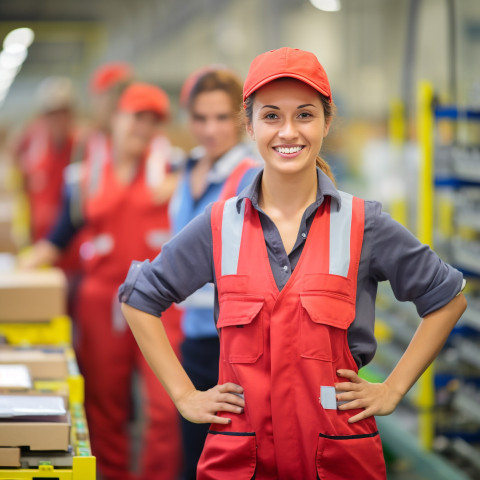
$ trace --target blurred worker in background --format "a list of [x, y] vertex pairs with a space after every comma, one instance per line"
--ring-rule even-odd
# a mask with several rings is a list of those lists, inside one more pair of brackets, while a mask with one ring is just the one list
[[65, 77], [49, 77], [40, 84], [35, 95], [38, 114], [36, 118], [21, 136], [14, 150], [17, 164], [23, 175], [25, 192], [27, 196], [30, 212], [31, 238], [34, 242], [46, 236], [57, 219], [61, 204], [64, 168], [69, 164], [74, 144], [74, 90], [71, 80]]
[[115, 113], [118, 101], [125, 88], [133, 81], [134, 75], [132, 67], [128, 64], [124, 62], [109, 62], [98, 67], [94, 72], [91, 77], [89, 85], [89, 90], [91, 97], [92, 119], [92, 124], [90, 128], [79, 143], [74, 153], [73, 162], [77, 162], [93, 154], [103, 155], [103, 151], [107, 148], [110, 140], [112, 120]]
[[[98, 150], [82, 162], [82, 174], [80, 180], [70, 185], [60, 220], [47, 239], [37, 244], [25, 264], [32, 266], [56, 261], [76, 231], [83, 227], [89, 239], [81, 247], [84, 275], [77, 299], [77, 317], [78, 327], [77, 352], [81, 369], [85, 377], [86, 398], [85, 403], [93, 451], [103, 480], [128, 480], [134, 477], [129, 468], [130, 454], [127, 426], [131, 410], [131, 380], [134, 369], [138, 369], [143, 382], [144, 408], [146, 419], [145, 437], [143, 441], [140, 478], [145, 480], [176, 479], [179, 471], [181, 451], [179, 421], [173, 404], [140, 353], [120, 311], [116, 295], [117, 288], [128, 271], [132, 259], [154, 258], [170, 235], [167, 201], [173, 192], [175, 173], [170, 173], [165, 159], [168, 153], [162, 154], [151, 145], [169, 114], [169, 100], [164, 91], [150, 84], [132, 83], [121, 95], [112, 123], [111, 145], [100, 155]], [[181, 337], [178, 311], [173, 308], [166, 313], [166, 330], [173, 344], [178, 347]], [[80, 216], [71, 214], [78, 209], [83, 220], [79, 224], [75, 219]]]
[[[239, 121], [239, 113], [242, 106], [242, 82], [234, 73], [224, 67], [213, 66], [196, 71], [186, 80], [181, 93], [181, 102], [188, 110], [190, 130], [198, 144], [191, 154], [170, 206], [170, 216], [174, 232], [178, 232], [195, 217], [203, 212], [207, 205], [219, 199], [234, 196], [250, 182], [257, 170], [252, 151], [248, 145], [242, 142], [242, 127]], [[196, 387], [201, 390], [208, 390], [218, 383], [219, 340], [214, 321], [214, 290], [212, 284], [207, 284], [187, 299], [183, 304], [182, 327], [185, 338], [181, 348], [183, 365]], [[207, 435], [208, 425], [191, 423], [182, 418], [184, 457], [184, 480], [196, 479], [196, 467]]]

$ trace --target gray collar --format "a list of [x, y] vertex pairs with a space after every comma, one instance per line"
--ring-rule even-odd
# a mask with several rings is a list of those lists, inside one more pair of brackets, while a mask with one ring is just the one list
[[[337, 202], [337, 208], [341, 208], [341, 196], [330, 178], [317, 167], [317, 178], [318, 184], [316, 200], [314, 204], [317, 209], [323, 202], [326, 195], [329, 196]], [[258, 203], [258, 199], [260, 191], [261, 181], [263, 170], [263, 168], [255, 177], [251, 184], [246, 187], [237, 197], [237, 210], [240, 211], [242, 201], [246, 198], [250, 199], [253, 206], [257, 209], [259, 209]]]

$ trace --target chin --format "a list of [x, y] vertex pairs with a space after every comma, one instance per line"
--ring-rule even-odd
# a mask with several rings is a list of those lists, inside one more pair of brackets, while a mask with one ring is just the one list
[[273, 163], [270, 163], [270, 168], [275, 171], [282, 174], [290, 175], [297, 174], [311, 170], [311, 165], [303, 162], [301, 163], [293, 161], [277, 161]]

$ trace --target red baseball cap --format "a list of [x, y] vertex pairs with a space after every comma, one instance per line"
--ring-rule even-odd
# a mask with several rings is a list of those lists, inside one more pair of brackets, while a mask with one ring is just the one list
[[243, 101], [247, 98], [254, 92], [266, 84], [276, 79], [287, 77], [297, 79], [309, 85], [326, 97], [332, 102], [330, 86], [325, 70], [319, 62], [317, 58], [313, 53], [293, 48], [284, 47], [279, 49], [266, 52], [256, 57], [252, 62], [244, 85], [243, 94]]
[[133, 83], [124, 91], [119, 100], [117, 109], [121, 112], [137, 113], [143, 111], [150, 111], [158, 114], [160, 117], [165, 118], [169, 116], [170, 112], [170, 103], [167, 94], [160, 88], [150, 84], [144, 83]]
[[101, 66], [93, 73], [90, 83], [90, 89], [92, 93], [99, 94], [104, 93], [114, 86], [122, 82], [126, 82], [133, 77], [133, 69], [129, 64], [122, 62], [112, 62]]

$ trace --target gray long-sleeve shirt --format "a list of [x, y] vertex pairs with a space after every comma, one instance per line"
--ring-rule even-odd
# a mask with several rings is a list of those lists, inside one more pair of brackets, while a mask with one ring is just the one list
[[[366, 201], [364, 237], [358, 274], [356, 306], [356, 316], [348, 331], [348, 341], [354, 359], [360, 368], [370, 362], [376, 352], [376, 341], [374, 336], [375, 302], [378, 282], [388, 280], [397, 299], [401, 301], [413, 301], [421, 318], [444, 306], [461, 291], [463, 278], [460, 272], [444, 262], [426, 245], [421, 244], [409, 231], [381, 210], [379, 202]], [[206, 283], [211, 282], [216, 285], [213, 257], [210, 204], [203, 214], [197, 217], [163, 247], [161, 254], [152, 262], [147, 261], [133, 263], [124, 284], [120, 287], [119, 295], [120, 300], [137, 309], [158, 316], [174, 302], [180, 302]], [[295, 267], [302, 252], [316, 211], [327, 195], [338, 202], [340, 198], [338, 191], [328, 177], [317, 168], [318, 187], [316, 201], [306, 209], [302, 218], [296, 242], [290, 254], [286, 253], [279, 233], [272, 220], [258, 207], [262, 170], [251, 183], [238, 197], [238, 201], [245, 197], [250, 199], [259, 213], [272, 272], [279, 290], [283, 288]], [[214, 322], [218, 317], [218, 298], [215, 290]]]

